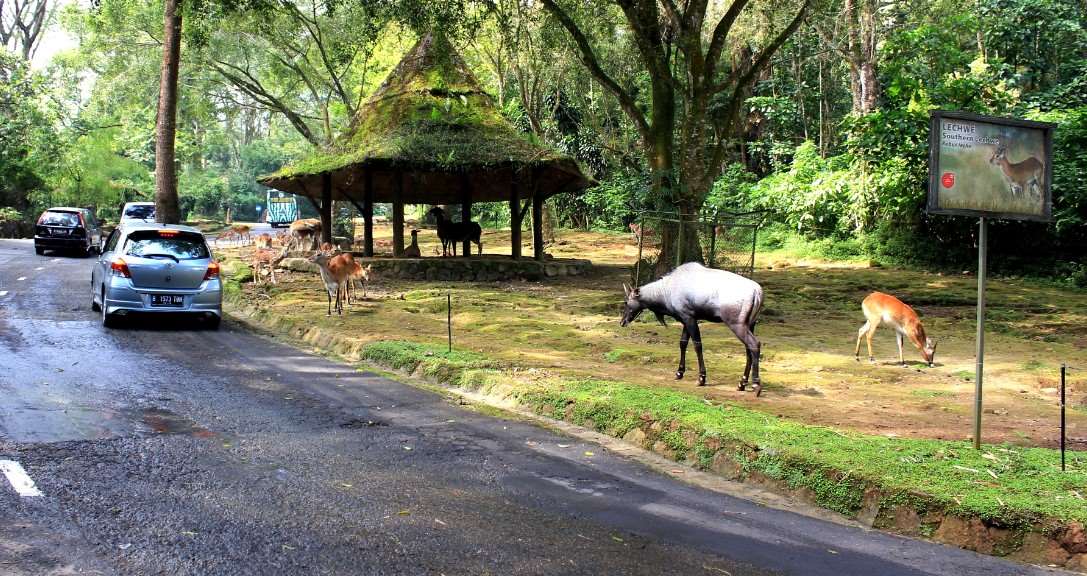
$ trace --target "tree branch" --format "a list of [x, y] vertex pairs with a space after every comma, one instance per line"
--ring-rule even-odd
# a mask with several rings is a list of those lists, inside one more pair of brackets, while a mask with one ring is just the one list
[[707, 86], [712, 85], [717, 66], [728, 35], [732, 27], [749, 0], [733, 0], [727, 11], [717, 23], [713, 32], [710, 44], [705, 58], [704, 81]]
[[543, 7], [554, 16], [572, 36], [578, 47], [581, 58], [592, 76], [606, 89], [616, 97], [621, 107], [635, 125], [644, 142], [648, 143], [650, 139], [650, 131], [648, 122], [645, 116], [638, 107], [633, 97], [603, 70], [595, 53], [587, 38], [570, 17], [554, 0], [542, 0]]

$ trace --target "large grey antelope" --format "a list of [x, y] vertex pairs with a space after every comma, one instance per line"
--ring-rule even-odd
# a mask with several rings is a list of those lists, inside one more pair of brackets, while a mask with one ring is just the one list
[[762, 394], [759, 367], [761, 344], [754, 334], [755, 325], [763, 303], [763, 290], [759, 284], [747, 278], [726, 271], [707, 268], [697, 263], [688, 263], [680, 266], [664, 277], [641, 287], [632, 289], [625, 285], [626, 301], [621, 326], [626, 326], [647, 309], [654, 313], [658, 321], [664, 325], [664, 316], [670, 316], [682, 324], [679, 365], [676, 374], [676, 380], [682, 379], [686, 370], [685, 359], [688, 341], [693, 339], [699, 366], [699, 386], [706, 385], [706, 371], [698, 322], [701, 320], [726, 324], [745, 346], [747, 358], [743, 376], [737, 389], [744, 390], [750, 376], [756, 396]]

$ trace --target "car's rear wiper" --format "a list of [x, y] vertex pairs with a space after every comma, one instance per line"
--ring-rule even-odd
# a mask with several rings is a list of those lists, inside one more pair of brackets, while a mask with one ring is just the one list
[[145, 254], [140, 257], [147, 258], [154, 258], [165, 257], [171, 259], [177, 262], [181, 261], [175, 256], [170, 254], [160, 253], [155, 253], [151, 254]]

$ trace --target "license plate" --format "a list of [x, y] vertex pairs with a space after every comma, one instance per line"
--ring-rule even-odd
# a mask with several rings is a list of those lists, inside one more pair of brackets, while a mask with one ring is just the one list
[[153, 294], [151, 297], [151, 305], [154, 306], [177, 307], [183, 306], [184, 302], [184, 296], [180, 295], [158, 294]]

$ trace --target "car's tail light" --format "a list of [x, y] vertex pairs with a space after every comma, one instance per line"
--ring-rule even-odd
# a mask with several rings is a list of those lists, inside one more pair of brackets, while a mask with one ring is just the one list
[[219, 277], [220, 273], [220, 264], [216, 261], [211, 261], [208, 266], [206, 273], [203, 280], [209, 280], [214, 279]]
[[118, 257], [111, 261], [111, 269], [114, 274], [122, 276], [126, 278], [132, 278], [126, 262], [122, 258]]

